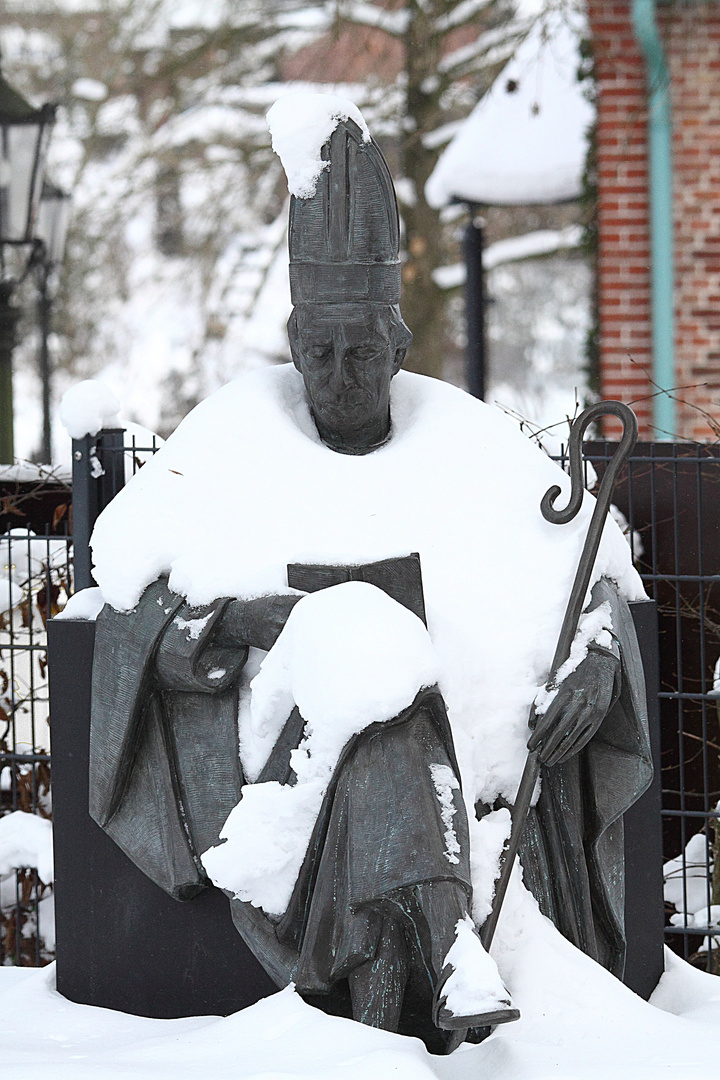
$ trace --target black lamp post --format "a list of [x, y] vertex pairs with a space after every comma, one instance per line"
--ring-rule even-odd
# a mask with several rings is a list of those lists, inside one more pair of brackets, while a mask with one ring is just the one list
[[[26, 275], [32, 264], [35, 253], [35, 224], [41, 192], [47, 147], [55, 116], [55, 106], [46, 104], [37, 110], [12, 89], [0, 73], [0, 262], [2, 273], [0, 284], [0, 463], [13, 463], [12, 352], [16, 341], [15, 334], [19, 311], [12, 304], [13, 291]], [[31, 248], [24, 272], [15, 277], [7, 276], [5, 250], [8, 245], [21, 247], [30, 244]]]
[[56, 271], [63, 258], [70, 211], [70, 196], [54, 185], [44, 181], [39, 205], [35, 235], [41, 246], [36, 269], [38, 284], [38, 310], [40, 337], [39, 370], [42, 388], [42, 437], [40, 451], [40, 461], [50, 464], [52, 457], [51, 418], [51, 382], [52, 374], [48, 343], [51, 320], [51, 313], [55, 290]]
[[486, 299], [485, 276], [483, 261], [484, 244], [483, 221], [479, 215], [477, 204], [468, 203], [469, 218], [464, 232], [463, 245], [466, 268], [465, 302], [467, 339], [466, 354], [466, 372], [468, 391], [477, 398], [484, 400], [486, 391]]

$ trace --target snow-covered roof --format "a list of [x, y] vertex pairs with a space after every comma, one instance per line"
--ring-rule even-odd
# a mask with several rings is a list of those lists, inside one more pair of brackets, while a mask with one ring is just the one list
[[432, 206], [439, 207], [457, 198], [479, 203], [504, 205], [550, 203], [579, 197], [586, 150], [586, 132], [595, 115], [577, 79], [581, 23], [569, 23], [557, 14], [546, 21], [537, 22], [491, 88], [469, 116], [441, 156], [426, 186], [426, 195]]

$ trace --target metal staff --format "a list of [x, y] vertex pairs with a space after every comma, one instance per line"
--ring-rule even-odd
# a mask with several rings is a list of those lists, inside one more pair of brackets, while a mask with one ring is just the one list
[[[615, 415], [623, 424], [622, 438], [604, 473], [565, 614], [546, 686], [549, 690], [556, 689], [557, 672], [568, 657], [575, 636], [597, 554], [618, 471], [632, 452], [638, 433], [637, 419], [629, 407], [617, 401], [603, 401], [586, 408], [572, 425], [569, 437], [569, 452], [571, 487], [570, 501], [564, 510], [556, 510], [553, 506], [562, 489], [554, 484], [545, 494], [541, 502], [541, 512], [546, 520], [555, 524], [566, 524], [576, 516], [581, 507], [584, 493], [582, 458], [582, 442], [588, 425], [602, 415]], [[512, 813], [511, 835], [501, 855], [499, 872], [491, 912], [481, 930], [481, 939], [486, 950], [490, 948], [540, 770], [539, 751], [529, 751]], [[529, 727], [534, 728], [535, 710], [534, 703], [530, 710]]]

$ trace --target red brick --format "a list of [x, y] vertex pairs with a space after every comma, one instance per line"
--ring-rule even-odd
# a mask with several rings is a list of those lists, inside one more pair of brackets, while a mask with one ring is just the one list
[[[698, 412], [698, 408], [720, 415], [720, 346], [720, 237], [717, 226], [720, 202], [720, 4], [667, 5], [657, 10], [671, 73], [674, 168], [675, 279], [677, 384], [703, 383], [682, 391], [689, 404], [678, 406], [680, 433], [688, 438], [717, 438], [717, 433]], [[636, 399], [642, 434], [649, 434], [653, 389], [649, 380], [650, 302], [646, 127], [647, 111], [644, 65], [632, 32], [629, 1], [588, 0], [588, 16], [594, 39], [598, 83], [599, 285], [601, 380], [604, 392]]]

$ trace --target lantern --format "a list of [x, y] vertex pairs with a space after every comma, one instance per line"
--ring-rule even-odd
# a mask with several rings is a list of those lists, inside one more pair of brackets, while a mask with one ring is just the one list
[[0, 73], [0, 243], [28, 243], [32, 242], [39, 199], [41, 194], [45, 159], [50, 135], [55, 118], [55, 106], [47, 104], [37, 110], [12, 88]]

